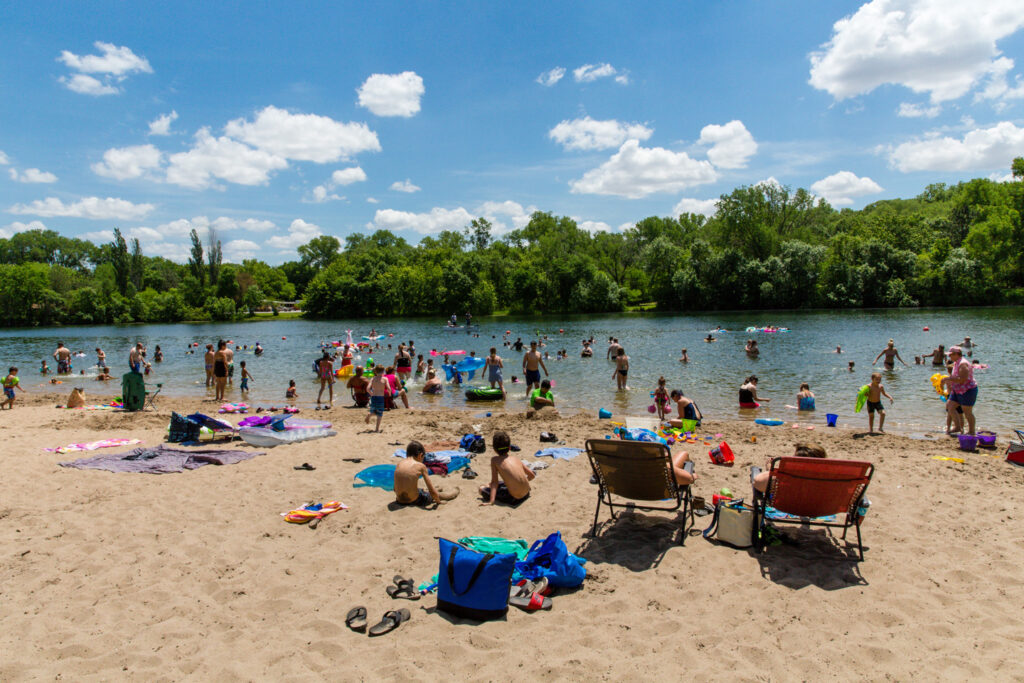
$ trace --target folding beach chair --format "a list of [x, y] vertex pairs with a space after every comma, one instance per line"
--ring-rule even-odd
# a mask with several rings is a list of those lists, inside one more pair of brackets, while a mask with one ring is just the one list
[[[656, 511], [675, 511], [682, 507], [683, 519], [680, 544], [685, 541], [687, 516], [692, 527], [694, 520], [691, 487], [679, 485], [676, 480], [668, 447], [659, 443], [601, 439], [586, 440], [586, 450], [591, 465], [598, 482], [598, 498], [592, 530], [592, 534], [596, 534], [599, 514], [602, 503], [609, 508], [613, 519], [617, 518], [615, 508], [632, 507], [636, 509]], [[641, 505], [619, 502], [616, 498], [632, 501], [646, 501], [667, 503], [670, 505]], [[693, 473], [693, 462], [686, 463], [687, 472]]]
[[[765, 494], [754, 489], [753, 500], [754, 504], [755, 546], [758, 552], [763, 552], [766, 545], [766, 508], [770, 506], [786, 516], [770, 519], [775, 524], [798, 524], [842, 528], [844, 540], [849, 527], [855, 527], [860, 560], [864, 560], [860, 529], [861, 519], [858, 515], [858, 509], [873, 475], [873, 465], [869, 462], [788, 456], [773, 458]], [[842, 522], [815, 519], [840, 515], [844, 516]], [[752, 468], [751, 479], [760, 472], [760, 468]]]
[[157, 390], [153, 392], [147, 391], [145, 393], [146, 398], [145, 407], [148, 408], [152, 408], [155, 412], [157, 408], [155, 404], [155, 399], [162, 389], [162, 383], [156, 383]]

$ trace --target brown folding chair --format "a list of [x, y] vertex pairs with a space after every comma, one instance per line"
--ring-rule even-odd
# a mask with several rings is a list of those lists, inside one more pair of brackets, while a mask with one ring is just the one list
[[[773, 458], [765, 494], [754, 489], [755, 545], [759, 552], [763, 552], [766, 544], [765, 532], [768, 521], [778, 524], [798, 524], [842, 528], [844, 540], [849, 527], [855, 527], [860, 560], [864, 559], [860, 528], [861, 522], [858, 510], [873, 475], [873, 465], [869, 462], [788, 456]], [[794, 519], [767, 519], [765, 512], [769, 506]], [[816, 518], [843, 514], [843, 522], [816, 521]]]
[[[693, 527], [692, 493], [689, 485], [679, 485], [676, 480], [668, 447], [658, 443], [602, 439], [591, 439], [586, 441], [587, 455], [598, 483], [598, 499], [591, 535], [596, 534], [599, 514], [602, 503], [609, 508], [612, 518], [616, 518], [615, 508], [632, 507], [636, 509], [655, 511], [674, 511], [683, 508], [683, 522], [680, 544], [685, 541], [687, 515]], [[670, 505], [641, 505], [619, 502], [616, 498], [632, 501], [659, 501]], [[685, 467], [688, 472], [693, 473], [693, 462], [688, 462]]]

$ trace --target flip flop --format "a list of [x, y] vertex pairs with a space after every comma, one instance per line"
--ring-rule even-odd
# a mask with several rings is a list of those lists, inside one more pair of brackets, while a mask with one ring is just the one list
[[468, 468], [463, 471], [462, 478], [467, 479], [475, 479], [478, 475], [476, 472], [469, 468]]
[[363, 462], [363, 458], [344, 458], [341, 460], [349, 462], [358, 463]]
[[314, 471], [316, 468], [308, 463], [304, 463], [300, 466], [296, 466], [292, 469], [299, 470], [310, 471]]
[[346, 616], [345, 622], [347, 627], [358, 632], [365, 632], [367, 625], [367, 609], [362, 606], [358, 606], [351, 609]]
[[[411, 600], [419, 600], [421, 596], [417, 590], [413, 581], [404, 579], [402, 581], [387, 587], [385, 592], [393, 599], [399, 598]], [[394, 577], [397, 579], [401, 579], [401, 577]]]
[[411, 617], [409, 610], [405, 609], [386, 611], [379, 623], [369, 628], [368, 633], [370, 637], [383, 635], [396, 629], [405, 621], [409, 621]]
[[550, 598], [542, 596], [540, 593], [534, 592], [528, 597], [524, 597], [518, 596], [509, 598], [509, 604], [520, 608], [526, 611], [535, 611], [543, 609], [550, 610], [553, 604]]

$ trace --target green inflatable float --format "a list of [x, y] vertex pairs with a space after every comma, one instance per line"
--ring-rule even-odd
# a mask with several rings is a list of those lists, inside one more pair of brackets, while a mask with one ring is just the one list
[[503, 391], [499, 388], [480, 388], [476, 389], [470, 389], [465, 392], [465, 395], [468, 400], [473, 401], [500, 400], [504, 398]]

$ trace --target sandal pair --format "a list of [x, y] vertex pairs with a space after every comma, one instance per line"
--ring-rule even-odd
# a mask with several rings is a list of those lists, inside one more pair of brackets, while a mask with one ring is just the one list
[[543, 609], [551, 610], [553, 601], [545, 595], [550, 591], [547, 577], [543, 577], [536, 582], [525, 580], [511, 587], [510, 591], [509, 604], [528, 611], [535, 611]]
[[367, 631], [369, 636], [380, 636], [397, 629], [402, 623], [411, 619], [411, 615], [408, 609], [393, 610], [386, 612], [378, 623], [367, 630], [367, 611], [365, 607], [359, 606], [350, 610], [346, 617], [346, 626], [355, 631], [360, 632]]
[[386, 593], [393, 599], [398, 599], [419, 600], [421, 596], [416, 587], [415, 582], [411, 579], [407, 579], [397, 574], [393, 579], [393, 585], [386, 587]]

